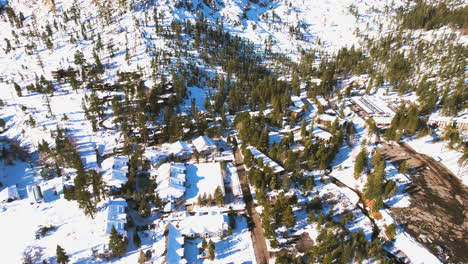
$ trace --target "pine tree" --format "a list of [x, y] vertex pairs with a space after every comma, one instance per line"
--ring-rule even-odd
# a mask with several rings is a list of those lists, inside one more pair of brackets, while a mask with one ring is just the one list
[[391, 224], [390, 225], [386, 227], [386, 234], [390, 237], [388, 238], [393, 239], [396, 235], [397, 231], [396, 229], [396, 225], [393, 223]]
[[114, 257], [120, 257], [124, 255], [126, 251], [126, 247], [127, 247], [125, 239], [118, 233], [114, 226], [113, 225], [111, 232], [109, 242], [109, 247]]
[[292, 206], [287, 206], [283, 213], [281, 220], [282, 224], [288, 228], [294, 227], [296, 223], [296, 219], [291, 207]]
[[366, 149], [362, 149], [360, 153], [357, 156], [355, 162], [354, 172], [354, 176], [356, 179], [359, 178], [360, 174], [361, 174], [365, 167], [367, 167], [367, 156], [368, 154]]
[[301, 125], [301, 134], [302, 142], [304, 143], [306, 142], [307, 132], [306, 127], [306, 123], [305, 119], [303, 119]]
[[214, 260], [215, 258], [215, 244], [210, 240], [208, 243], [208, 253], [210, 260]]
[[82, 190], [78, 189], [75, 192], [75, 197], [77, 201], [80, 208], [84, 210], [85, 215], [90, 216], [93, 220], [96, 213], [97, 213], [97, 209], [93, 201], [92, 200], [92, 196], [90, 192], [86, 190]]
[[14, 87], [18, 97], [21, 97], [22, 95], [22, 90], [20, 86], [15, 82], [13, 82]]
[[221, 206], [224, 205], [224, 198], [223, 193], [220, 187], [218, 186], [215, 190], [214, 197], [216, 204]]
[[407, 174], [408, 172], [408, 166], [406, 160], [405, 160], [403, 161], [402, 161], [399, 167], [399, 172], [403, 174]]
[[62, 264], [67, 264], [69, 262], [69, 258], [66, 253], [64, 249], [58, 245], [57, 246], [56, 251], [57, 263]]

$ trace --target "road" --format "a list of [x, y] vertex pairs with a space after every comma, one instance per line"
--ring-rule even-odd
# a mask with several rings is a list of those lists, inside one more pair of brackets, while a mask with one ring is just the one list
[[253, 203], [253, 199], [248, 182], [247, 177], [247, 173], [244, 166], [242, 157], [238, 148], [235, 152], [235, 159], [238, 173], [244, 198], [247, 219], [252, 236], [252, 240], [256, 258], [256, 262], [259, 264], [267, 264], [269, 259], [269, 251], [268, 251], [264, 234], [259, 213], [257, 212]]

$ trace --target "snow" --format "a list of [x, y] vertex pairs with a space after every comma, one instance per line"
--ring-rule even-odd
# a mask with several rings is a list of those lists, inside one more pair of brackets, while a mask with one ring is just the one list
[[[68, 201], [52, 193], [53, 185], [47, 182], [42, 185], [45, 198], [43, 203], [31, 205], [26, 199], [16, 201], [6, 204], [0, 208], [0, 222], [6, 225], [20, 227], [22, 228], [5, 228], [0, 231], [1, 238], [13, 237], [16, 239], [0, 239], [0, 246], [6, 250], [2, 251], [2, 257], [10, 263], [21, 263], [23, 251], [29, 251], [31, 255], [38, 254], [34, 263], [41, 263], [43, 259], [49, 262], [54, 262], [57, 244], [64, 248], [70, 258], [70, 263], [135, 263], [137, 258], [137, 254], [126, 256], [119, 260], [109, 261], [100, 261], [91, 257], [91, 249], [99, 245], [107, 245], [108, 241], [108, 237], [105, 233], [107, 215], [107, 211], [100, 208], [97, 216], [93, 219], [85, 216], [79, 208], [77, 203], [73, 201]], [[37, 240], [35, 238], [35, 233], [40, 226], [49, 226], [51, 225], [55, 226], [55, 230], [50, 232], [45, 236]]]
[[332, 134], [317, 127], [314, 127], [314, 129], [312, 133], [313, 136], [322, 140], [328, 141], [332, 138]]
[[252, 146], [248, 146], [247, 148], [252, 154], [252, 155], [256, 160], [261, 159], [263, 160], [263, 164], [266, 166], [270, 167], [273, 171], [275, 173], [280, 173], [284, 171], [284, 168], [282, 167], [277, 163], [254, 147]]
[[173, 201], [177, 200], [183, 196], [186, 190], [185, 184], [186, 180], [186, 166], [182, 163], [163, 163], [158, 169], [156, 180], [157, 187], [155, 191], [163, 201]]
[[[30, 93], [23, 89], [23, 96], [17, 97], [11, 84], [13, 80], [22, 87], [35, 81], [36, 76], [42, 75], [51, 80], [51, 71], [74, 65], [73, 56], [76, 50], [82, 51], [89, 62], [93, 61], [94, 40], [80, 40], [74, 44], [70, 44], [70, 32], [76, 32], [76, 26], [82, 24], [92, 28], [92, 34], [100, 33], [105, 44], [112, 41], [117, 49], [113, 58], [105, 54], [100, 60], [111, 66], [101, 78], [108, 84], [117, 81], [116, 71], [142, 71], [146, 77], [152, 74], [150, 64], [152, 57], [144, 51], [149, 48], [163, 54], [173, 54], [172, 44], [156, 34], [152, 22], [137, 27], [135, 23], [145, 21], [145, 13], [133, 9], [129, 12], [112, 14], [114, 21], [106, 27], [99, 10], [90, 0], [56, 2], [56, 12], [30, 1], [13, 0], [8, 3], [15, 9], [24, 12], [27, 24], [34, 24], [40, 32], [46, 23], [60, 22], [65, 28], [54, 31], [52, 39], [55, 47], [50, 51], [41, 45], [29, 56], [24, 46], [31, 41], [23, 36], [30, 29], [29, 25], [19, 29], [12, 28], [8, 22], [0, 21], [1, 37], [13, 39], [11, 31], [17, 32], [20, 37], [18, 43], [13, 43], [14, 49], [7, 54], [0, 50], [0, 96], [7, 105], [0, 109], [0, 117], [6, 121], [6, 127], [1, 136], [7, 139], [15, 139], [32, 154], [31, 164], [19, 160], [10, 165], [0, 161], [2, 172], [0, 180], [4, 186], [18, 186], [19, 197], [28, 198], [26, 188], [37, 184], [44, 191], [44, 202], [34, 205], [27, 199], [0, 205], [0, 222], [7, 226], [18, 226], [22, 228], [5, 228], [0, 231], [0, 248], [9, 248], [2, 253], [2, 258], [8, 263], [21, 263], [21, 253], [26, 249], [32, 254], [37, 252], [40, 256], [34, 262], [55, 262], [55, 245], [60, 244], [69, 253], [72, 263], [136, 263], [137, 252], [132, 251], [121, 259], [110, 261], [100, 261], [91, 257], [90, 249], [107, 244], [108, 238], [102, 231], [115, 224], [121, 232], [124, 221], [123, 203], [103, 202], [95, 219], [84, 216], [76, 203], [67, 201], [53, 193], [61, 183], [56, 179], [47, 182], [36, 173], [37, 145], [43, 140], [55, 145], [52, 134], [58, 125], [71, 131], [66, 135], [73, 139], [86, 168], [99, 170], [96, 154], [96, 150], [102, 155], [115, 153], [122, 145], [123, 136], [110, 117], [102, 121], [106, 129], [100, 127], [95, 132], [85, 116], [81, 105], [89, 90], [83, 89], [72, 91], [68, 84], [54, 83], [57, 89], [50, 98], [51, 114], [45, 103], [47, 98], [40, 94]], [[220, 19], [228, 32], [252, 41], [255, 49], [263, 52], [265, 42], [271, 38], [273, 52], [287, 54], [297, 61], [301, 50], [317, 49], [332, 53], [344, 46], [361, 45], [356, 31], [377, 35], [377, 26], [382, 22], [384, 33], [388, 28], [388, 20], [393, 11], [383, 12], [389, 1], [364, 0], [360, 1], [346, 0], [275, 2], [266, 1], [264, 6], [242, 0], [210, 1], [216, 7], [212, 8], [197, 0], [210, 22]], [[207, 193], [212, 194], [218, 185], [223, 190], [224, 185], [219, 163], [188, 164], [186, 171], [177, 164], [172, 164], [168, 172], [159, 173], [157, 192], [166, 198], [183, 196], [187, 188], [186, 196], [193, 200], [198, 194]], [[252, 243], [245, 218], [238, 217], [234, 234], [223, 240], [216, 240], [216, 263], [255, 263]], [[198, 13], [175, 7], [175, 0], [156, 1], [157, 8], [163, 15], [163, 27], [169, 27], [174, 20], [195, 22]], [[340, 172], [334, 169], [333, 175], [345, 182], [362, 189], [363, 175], [361, 182], [353, 180], [352, 171], [353, 158], [360, 148], [342, 149], [334, 165], [346, 167]], [[163, 162], [171, 153], [179, 157], [191, 156], [192, 148], [185, 142], [176, 142], [174, 146], [145, 150], [145, 155], [155, 167]], [[104, 179], [111, 185], [120, 186], [126, 182], [126, 165], [115, 162], [116, 157], [105, 160], [101, 165]], [[188, 96], [180, 107], [188, 113], [192, 98], [198, 110], [205, 110], [203, 102], [213, 88], [188, 86]], [[343, 197], [343, 204], [356, 204], [356, 194], [348, 189], [327, 185], [320, 193], [332, 192]], [[82, 7], [82, 21], [61, 23], [62, 10], [69, 10], [75, 2]], [[235, 196], [242, 196], [240, 184], [235, 166], [227, 162], [227, 182], [230, 182]], [[441, 152], [438, 158], [454, 172], [460, 169], [454, 165], [460, 154], [450, 151]], [[45, 226], [50, 224], [56, 225], [57, 229], [39, 240], [34, 240], [34, 234], [39, 225]], [[202, 151], [213, 151], [214, 143], [202, 137], [194, 141], [195, 147]], [[276, 172], [283, 172], [283, 168], [256, 149], [254, 156], [263, 158], [264, 162]], [[290, 97], [295, 106], [302, 109], [305, 95]], [[155, 256], [165, 247], [164, 238], [154, 242]], [[129, 45], [132, 54], [129, 64], [124, 58], [121, 48]], [[397, 191], [397, 202], [385, 201], [393, 206], [405, 206], [406, 197], [400, 198]], [[368, 229], [365, 217], [360, 217], [353, 231], [360, 227]], [[388, 173], [388, 177], [405, 183], [404, 175]], [[207, 69], [213, 76], [224, 73], [217, 66]], [[287, 25], [295, 28], [301, 33], [297, 36], [287, 31]], [[32, 127], [25, 123], [31, 115], [38, 125]], [[199, 59], [187, 62], [199, 68], [204, 68]], [[357, 126], [359, 137], [363, 137], [362, 124], [354, 121]], [[179, 59], [187, 63], [186, 58], [176, 58], [169, 55], [168, 61], [172, 63]], [[158, 81], [151, 79], [145, 80], [146, 86], [151, 87]], [[461, 176], [466, 185], [467, 170], [462, 168]], [[162, 75], [175, 65], [159, 68]], [[309, 121], [315, 116], [312, 111], [304, 117]], [[175, 94], [169, 91], [160, 98], [167, 98]], [[357, 17], [351, 14], [352, 7], [357, 11]], [[317, 100], [326, 105], [326, 100], [322, 97]], [[397, 0], [396, 7], [402, 5], [404, 1]], [[190, 56], [197, 56], [196, 52], [189, 50]], [[109, 97], [120, 93], [109, 92]], [[277, 134], [274, 139], [281, 139], [281, 135]], [[0, 5], [5, 4], [6, 0], [0, 0]], [[43, 64], [43, 68], [38, 65], [39, 59]], [[61, 120], [65, 114], [69, 120]], [[162, 234], [157, 232], [156, 237], [161, 238]], [[207, 222], [214, 221], [210, 216]], [[105, 115], [110, 113], [106, 108]], [[427, 151], [433, 151], [431, 146]]]
[[221, 171], [220, 163], [216, 162], [211, 162], [209, 163], [205, 163], [193, 164], [187, 165], [187, 189], [185, 195], [185, 199], [187, 203], [191, 203], [193, 204], [197, 203], [197, 197], [205, 194], [208, 196], [214, 197], [214, 194], [217, 187], [220, 187], [224, 194], [224, 184], [223, 177]]
[[214, 141], [210, 138], [206, 136], [201, 136], [193, 140], [193, 144], [198, 152], [201, 153], [208, 153], [213, 151], [216, 147], [216, 145]]
[[465, 186], [468, 186], [468, 166], [459, 166], [458, 161], [463, 154], [458, 151], [449, 149], [446, 143], [442, 141], [434, 142], [434, 136], [426, 136], [419, 138], [412, 138], [405, 140], [414, 150], [418, 152], [429, 156], [440, 162], [448, 168], [452, 173], [458, 177]]
[[8, 187], [7, 187], [1, 191], [0, 192], [0, 202], [6, 202], [9, 200], [15, 200], [20, 198], [19, 193], [18, 195], [18, 190], [16, 186], [10, 186]]
[[128, 179], [126, 175], [128, 171], [128, 167], [127, 164], [129, 159], [126, 157], [120, 156], [116, 156], [107, 159], [103, 161], [101, 165], [103, 173], [102, 178], [106, 182], [108, 186], [113, 186], [118, 188], [122, 188], [122, 185], [126, 184]]
[[169, 153], [172, 154], [177, 157], [183, 157], [187, 155], [191, 155], [193, 151], [192, 152], [192, 148], [188, 145], [188, 143], [184, 141], [177, 141], [169, 145]]
[[107, 208], [107, 215], [105, 233], [110, 236], [112, 228], [113, 226], [119, 234], [126, 237], [127, 235], [125, 228], [126, 222], [127, 224], [125, 209], [128, 206], [125, 200], [121, 198], [108, 201]]
[[405, 232], [400, 232], [395, 238], [394, 247], [404, 252], [407, 257], [411, 260], [411, 263], [419, 264], [432, 263], [437, 264], [442, 262], [421, 245], [413, 238]]
[[184, 237], [181, 236], [181, 232], [172, 224], [169, 224], [169, 228], [167, 238], [167, 260], [166, 258], [167, 263], [182, 263], [180, 264], [187, 263], [187, 262], [184, 258], [183, 260], [184, 252], [183, 246], [184, 242]]

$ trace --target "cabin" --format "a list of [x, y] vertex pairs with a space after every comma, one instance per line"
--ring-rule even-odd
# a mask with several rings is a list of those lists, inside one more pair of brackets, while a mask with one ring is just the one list
[[189, 146], [187, 142], [183, 141], [177, 141], [169, 145], [169, 154], [172, 155], [180, 160], [187, 160], [191, 159], [193, 152], [192, 148]]
[[127, 174], [128, 172], [128, 166], [127, 164], [130, 158], [121, 156], [116, 156], [107, 159], [103, 161], [101, 165], [102, 177], [107, 186], [111, 189], [119, 189], [128, 182]]
[[328, 144], [333, 136], [332, 134], [328, 132], [317, 127], [314, 127], [313, 131], [312, 132], [312, 136], [315, 140], [326, 143]]
[[198, 152], [204, 155], [209, 155], [215, 151], [216, 149], [216, 143], [210, 138], [206, 136], [201, 136], [197, 138], [192, 142], [194, 146], [197, 151]]
[[248, 146], [247, 148], [251, 153], [254, 159], [257, 161], [260, 159], [263, 160], [263, 165], [271, 168], [274, 174], [281, 174], [285, 172], [284, 168], [282, 167], [277, 163], [263, 153], [261, 152], [256, 148], [252, 146]]

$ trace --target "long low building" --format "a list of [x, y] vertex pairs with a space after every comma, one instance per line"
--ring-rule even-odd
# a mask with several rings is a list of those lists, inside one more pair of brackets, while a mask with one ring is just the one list
[[121, 198], [111, 200], [108, 202], [106, 214], [106, 219], [105, 234], [110, 235], [113, 226], [118, 233], [127, 238], [126, 223], [127, 225], [127, 216], [126, 212], [127, 202]]
[[252, 146], [248, 146], [247, 148], [251, 153], [253, 157], [257, 160], [261, 158], [263, 161], [264, 165], [270, 167], [273, 171], [275, 173], [282, 173], [284, 170], [284, 168], [270, 158], [268, 156], [261, 152], [256, 148]]
[[383, 117], [394, 116], [395, 113], [386, 105], [386, 103], [379, 99], [374, 97], [365, 96], [359, 97], [361, 96], [357, 97], [354, 97], [351, 99], [354, 104], [368, 115], [371, 116], [376, 117], [378, 116]]

